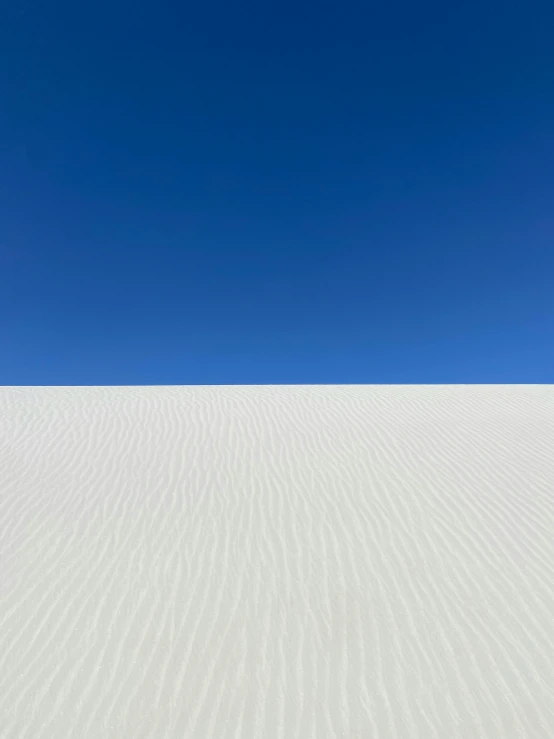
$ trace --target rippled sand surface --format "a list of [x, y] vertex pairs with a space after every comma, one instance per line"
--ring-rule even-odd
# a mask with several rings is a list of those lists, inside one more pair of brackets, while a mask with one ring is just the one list
[[498, 386], [223, 386], [207, 387], [0, 388], [0, 738], [5, 739], [354, 739], [553, 739], [554, 728], [554, 386]]

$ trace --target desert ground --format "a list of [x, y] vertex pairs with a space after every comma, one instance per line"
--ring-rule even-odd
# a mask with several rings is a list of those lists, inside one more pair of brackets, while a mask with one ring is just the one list
[[0, 738], [16, 739], [551, 739], [554, 735], [554, 386], [336, 386], [8, 387], [0, 388]]

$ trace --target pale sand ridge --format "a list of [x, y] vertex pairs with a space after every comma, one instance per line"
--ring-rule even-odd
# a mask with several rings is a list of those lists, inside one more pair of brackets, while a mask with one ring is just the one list
[[459, 739], [553, 739], [554, 728], [554, 386], [225, 386], [205, 387], [0, 388], [0, 737], [4, 739]]

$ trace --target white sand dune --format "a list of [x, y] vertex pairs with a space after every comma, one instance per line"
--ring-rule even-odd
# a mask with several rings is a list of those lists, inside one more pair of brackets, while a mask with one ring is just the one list
[[0, 732], [2, 739], [325, 739], [333, 737], [389, 739], [554, 738], [554, 386], [500, 387], [243, 386], [236, 387], [2, 388], [0, 394]]

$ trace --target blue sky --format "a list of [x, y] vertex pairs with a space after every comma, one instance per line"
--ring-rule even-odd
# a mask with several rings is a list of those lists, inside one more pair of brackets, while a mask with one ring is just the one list
[[551, 3], [306, 3], [99, 2], [13, 3], [3, 9], [0, 30], [0, 384], [115, 384], [554, 382], [554, 46], [551, 42], [554, 8]]

